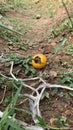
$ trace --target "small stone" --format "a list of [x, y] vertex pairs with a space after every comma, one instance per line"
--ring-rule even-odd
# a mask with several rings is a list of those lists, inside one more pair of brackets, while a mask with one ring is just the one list
[[40, 19], [41, 17], [41, 15], [39, 13], [37, 16], [36, 14], [36, 19]]

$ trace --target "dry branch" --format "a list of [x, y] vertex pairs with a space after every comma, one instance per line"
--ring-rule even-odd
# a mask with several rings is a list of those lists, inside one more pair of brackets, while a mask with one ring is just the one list
[[[71, 88], [67, 86], [65, 86], [53, 84], [45, 83], [47, 82], [40, 77], [31, 78], [23, 79], [19, 79], [15, 77], [12, 71], [13, 71], [13, 66], [14, 62], [12, 60], [10, 70], [10, 74], [12, 77], [13, 78], [9, 77], [8, 77], [0, 73], [1, 76], [5, 78], [17, 80], [15, 81], [22, 81], [23, 83], [23, 86], [28, 88], [32, 90], [32, 93], [30, 95], [26, 93], [24, 94], [20, 94], [19, 96], [25, 97], [29, 99], [30, 109], [32, 113], [32, 118], [34, 122], [34, 123], [38, 123], [38, 121], [36, 117], [37, 114], [38, 116], [42, 117], [39, 107], [40, 105], [40, 101], [43, 94], [46, 88], [49, 88], [47, 89], [52, 88], [60, 88], [69, 90], [73, 91], [73, 88]], [[23, 128], [26, 128], [30, 130], [45, 130], [41, 127], [37, 126], [31, 126], [24, 122], [20, 121], [19, 120], [20, 124], [23, 124]], [[33, 87], [28, 85], [24, 83], [24, 80], [26, 82], [30, 80], [31, 81], [40, 80], [42, 83], [38, 86], [36, 87], [38, 88], [33, 88]], [[0, 117], [2, 117], [2, 113], [3, 114], [0, 110]], [[40, 89], [40, 93], [39, 91]]]

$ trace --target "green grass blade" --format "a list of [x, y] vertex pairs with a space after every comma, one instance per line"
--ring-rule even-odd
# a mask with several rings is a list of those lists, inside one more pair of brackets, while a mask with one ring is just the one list
[[1, 23], [0, 22], [0, 27], [4, 28], [11, 31], [16, 33], [20, 35], [24, 35], [23, 34], [13, 29], [8, 26], [8, 27], [5, 25]]

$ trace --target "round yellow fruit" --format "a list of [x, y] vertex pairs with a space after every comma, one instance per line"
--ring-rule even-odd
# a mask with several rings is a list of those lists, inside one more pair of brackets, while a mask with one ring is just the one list
[[43, 54], [37, 54], [33, 56], [32, 59], [32, 66], [37, 69], [40, 69], [45, 67], [47, 60], [46, 56]]

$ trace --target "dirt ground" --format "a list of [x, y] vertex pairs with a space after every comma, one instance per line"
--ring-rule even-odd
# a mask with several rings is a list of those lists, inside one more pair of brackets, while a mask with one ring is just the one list
[[[51, 10], [49, 8], [50, 15], [48, 14], [48, 10], [45, 5], [45, 0], [40, 0], [41, 10], [44, 13], [40, 14], [38, 8], [38, 2], [33, 2], [33, 4], [27, 3], [28, 11], [24, 11], [20, 8], [17, 10], [10, 8], [5, 12], [1, 15], [3, 15], [3, 18], [7, 19], [7, 20], [3, 22], [6, 24], [10, 24], [12, 27], [15, 24], [9, 21], [8, 22], [8, 17], [11, 18], [12, 18], [16, 17], [20, 19], [21, 23], [21, 24], [26, 25], [30, 19], [31, 26], [30, 24], [29, 30], [27, 26], [25, 33], [22, 26], [22, 29], [20, 31], [25, 35], [21, 37], [21, 39], [25, 47], [26, 45], [25, 44], [27, 40], [34, 44], [36, 40], [37, 43], [35, 45], [31, 46], [27, 46], [29, 48], [25, 51], [23, 50], [14, 45], [8, 45], [6, 40], [2, 37], [0, 37], [0, 54], [4, 53], [5, 54], [6, 54], [8, 49], [9, 53], [17, 54], [20, 54], [24, 56], [31, 54], [33, 55], [37, 53], [44, 53], [47, 57], [47, 64], [45, 68], [41, 70], [37, 70], [37, 73], [33, 77], [42, 75], [43, 79], [48, 83], [55, 84], [60, 84], [60, 80], [62, 80], [63, 76], [62, 78], [61, 72], [68, 72], [68, 73], [73, 71], [73, 55], [69, 55], [65, 54], [66, 50], [66, 47], [73, 41], [73, 32], [68, 30], [67, 28], [59, 33], [60, 34], [54, 37], [50, 37], [51, 31], [50, 33], [50, 28], [54, 27], [55, 28], [60, 27], [58, 26], [68, 18], [67, 14], [62, 4], [58, 5], [57, 1], [55, 0], [53, 0], [53, 6], [55, 6], [55, 9]], [[50, 89], [45, 91], [49, 93], [49, 99], [48, 99], [45, 97], [40, 103], [40, 108], [43, 118], [47, 124], [52, 126], [57, 127], [55, 123], [54, 122], [55, 120], [60, 118], [61, 116], [65, 116], [67, 119], [65, 123], [64, 122], [64, 126], [70, 126], [70, 128], [73, 128], [73, 98], [70, 94], [69, 95], [70, 91], [62, 89]], [[31, 116], [22, 112], [16, 111], [16, 116], [17, 118], [27, 122], [28, 123], [33, 123]], [[25, 74], [25, 69], [22, 67], [18, 66], [14, 66], [14, 71], [17, 71], [18, 69], [18, 77], [23, 79], [24, 78], [32, 77], [30, 74], [28, 75]], [[65, 45], [58, 53], [54, 55], [54, 53], [60, 44], [61, 44], [60, 39], [63, 38], [64, 36], [67, 40]], [[4, 64], [6, 63], [1, 63], [0, 66], [0, 71], [7, 76], [9, 76], [9, 67], [5, 67]], [[25, 109], [29, 110], [29, 105], [26, 101], [20, 104], [20, 103], [22, 99], [21, 98], [16, 106], [16, 107]], [[9, 83], [5, 94], [6, 97], [12, 95], [13, 92], [14, 94], [14, 91], [10, 85]], [[3, 102], [1, 103], [0, 104], [0, 110], [5, 110], [6, 106]], [[72, 16], [71, 10], [72, 12], [73, 8], [73, 7], [71, 3], [69, 3], [68, 8], [68, 9]], [[1, 87], [0, 90], [0, 101], [2, 100], [2, 96], [4, 92], [4, 91]], [[22, 92], [23, 93], [28, 91], [29, 93], [31, 92], [27, 89], [23, 89]], [[66, 80], [65, 85], [70, 85], [70, 82], [67, 82]], [[30, 82], [27, 83], [31, 85], [34, 84], [34, 83]], [[35, 81], [35, 86], [38, 84]], [[33, 17], [32, 20], [30, 18], [31, 16]], [[71, 77], [72, 78], [73, 78], [72, 74]], [[1, 85], [3, 84], [1, 83], [0, 83]]]

